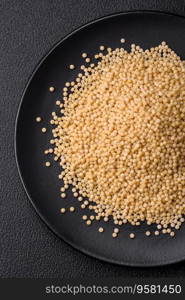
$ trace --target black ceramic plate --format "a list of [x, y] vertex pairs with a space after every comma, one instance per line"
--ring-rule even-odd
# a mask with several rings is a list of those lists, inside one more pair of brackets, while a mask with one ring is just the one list
[[[53, 162], [50, 168], [45, 167], [46, 156], [42, 153], [49, 145], [48, 141], [51, 135], [48, 124], [52, 111], [56, 110], [55, 102], [60, 96], [65, 82], [73, 80], [79, 71], [78, 67], [72, 72], [68, 67], [72, 62], [76, 67], [82, 64], [81, 54], [85, 51], [91, 56], [98, 51], [101, 44], [113, 48], [121, 46], [120, 39], [126, 38], [125, 48], [129, 49], [131, 43], [138, 44], [145, 48], [156, 46], [164, 40], [185, 60], [185, 18], [179, 16], [156, 12], [141, 12], [122, 13], [102, 18], [80, 28], [59, 42], [41, 62], [32, 76], [23, 95], [17, 118], [16, 129], [16, 154], [19, 171], [26, 191], [30, 200], [41, 217], [56, 234], [71, 245], [85, 253], [97, 258], [122, 265], [139, 266], [147, 266], [164, 265], [185, 259], [185, 227], [182, 227], [174, 238], [165, 235], [145, 237], [146, 225], [134, 229], [129, 225], [124, 226], [118, 238], [113, 239], [111, 235], [113, 223], [104, 223], [105, 232], [101, 235], [98, 231], [101, 222], [87, 227], [82, 220], [82, 215], [89, 212], [80, 209], [80, 203], [74, 199], [70, 191], [64, 200], [60, 198], [60, 189], [61, 183], [58, 178], [59, 170], [58, 164]], [[67, 207], [71, 205], [76, 206], [76, 213], [66, 213], [61, 216], [60, 207]], [[52, 93], [47, 92], [50, 85], [56, 87], [56, 92]], [[136, 238], [132, 241], [129, 236], [130, 231], [136, 233]], [[43, 122], [39, 123], [34, 122], [37, 116], [43, 117]], [[41, 134], [41, 127], [48, 127], [47, 133]]]

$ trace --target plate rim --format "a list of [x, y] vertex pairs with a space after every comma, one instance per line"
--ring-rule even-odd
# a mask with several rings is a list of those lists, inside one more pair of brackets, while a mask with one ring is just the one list
[[156, 14], [173, 16], [185, 19], [185, 16], [167, 11], [161, 10], [149, 10], [141, 9], [143, 10], [136, 9], [138, 10], [129, 10], [117, 12], [100, 17], [92, 20], [84, 24], [79, 26], [75, 29], [71, 31], [58, 40], [46, 53], [42, 55], [38, 62], [31, 72], [30, 76], [28, 78], [22, 93], [18, 107], [16, 115], [15, 123], [14, 128], [14, 154], [17, 168], [19, 177], [25, 193], [29, 201], [39, 217], [49, 230], [55, 234], [58, 238], [63, 240], [63, 241], [74, 249], [86, 255], [91, 258], [96, 259], [102, 262], [116, 265], [120, 266], [135, 267], [147, 269], [152, 267], [154, 268], [176, 264], [181, 262], [185, 260], [185, 254], [182, 258], [176, 259], [166, 260], [162, 262], [158, 263], [149, 263], [149, 264], [133, 262], [121, 262], [116, 260], [103, 257], [99, 255], [94, 254], [87, 250], [82, 247], [77, 246], [66, 238], [61, 235], [56, 230], [47, 220], [36, 205], [29, 194], [28, 190], [24, 181], [24, 177], [22, 173], [18, 158], [17, 140], [18, 134], [17, 130], [18, 128], [19, 117], [23, 102], [28, 88], [32, 80], [39, 69], [44, 62], [55, 49], [66, 40], [73, 35], [78, 32], [91, 25], [107, 19], [109, 19], [118, 16], [133, 14], [139, 14], [143, 13], [148, 14]]

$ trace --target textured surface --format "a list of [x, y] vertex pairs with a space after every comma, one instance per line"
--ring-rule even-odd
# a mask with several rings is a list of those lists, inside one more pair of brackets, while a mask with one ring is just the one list
[[185, 1], [149, 1], [95, 0], [57, 0], [53, 1], [45, 0], [28, 1], [17, 0], [5, 1], [0, 1], [0, 86], [0, 101], [1, 105], [0, 114], [0, 158], [1, 162], [0, 175], [0, 235], [1, 239], [0, 248], [0, 277], [23, 277], [68, 278], [75, 277], [82, 278], [86, 273], [93, 277], [102, 277], [121, 276], [125, 277], [166, 276], [172, 277], [185, 275], [185, 262], [171, 266], [160, 268], [144, 269], [121, 267], [101, 262], [86, 256], [73, 249], [55, 236], [41, 221], [30, 204], [26, 196], [17, 173], [14, 156], [14, 146], [13, 142], [15, 118], [22, 92], [32, 71], [42, 57], [60, 38], [79, 26], [89, 21], [104, 15], [125, 10], [142, 9], [164, 10], [185, 15]]

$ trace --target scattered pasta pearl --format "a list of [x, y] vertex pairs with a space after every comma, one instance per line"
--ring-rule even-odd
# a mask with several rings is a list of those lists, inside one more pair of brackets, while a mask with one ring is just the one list
[[48, 167], [52, 164], [49, 162], [47, 162], [45, 163], [46, 167]]
[[150, 236], [151, 234], [151, 232], [149, 231], [147, 231], [145, 232], [146, 236]]
[[91, 220], [87, 220], [86, 223], [87, 225], [91, 225]]
[[37, 117], [36, 120], [36, 122], [41, 122], [42, 118], [41, 120], [41, 117]]
[[125, 43], [125, 39], [123, 38], [121, 38], [120, 42], [123, 43]]
[[103, 227], [101, 227], [97, 230], [101, 233], [105, 231], [104, 230]]
[[69, 68], [72, 70], [76, 68], [75, 67], [72, 63], [70, 66], [69, 64]]
[[75, 211], [75, 207], [70, 207], [69, 211], [70, 209], [70, 212], [74, 212]]
[[116, 238], [117, 237], [117, 233], [115, 232], [113, 232], [112, 235], [113, 238]]
[[66, 209], [65, 208], [61, 208], [60, 212], [61, 210], [61, 213], [65, 213]]
[[65, 198], [66, 196], [66, 194], [65, 193], [61, 193], [61, 198]]
[[54, 92], [55, 90], [55, 89], [52, 85], [50, 88], [49, 86], [49, 90], [50, 92]]
[[44, 134], [47, 130], [46, 128], [45, 128], [43, 128], [41, 129]]
[[134, 233], [130, 233], [129, 237], [132, 239], [136, 238], [135, 237], [135, 234]]
[[82, 218], [83, 220], [87, 220], [87, 215], [83, 215]]
[[154, 233], [157, 237], [160, 233], [158, 230], [154, 232]]

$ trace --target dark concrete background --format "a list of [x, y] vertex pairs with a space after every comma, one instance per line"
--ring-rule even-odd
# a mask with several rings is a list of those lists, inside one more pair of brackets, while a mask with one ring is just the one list
[[85, 276], [94, 277], [143, 277], [147, 276], [166, 277], [184, 277], [185, 271], [185, 262], [170, 266], [144, 269], [138, 268], [121, 267], [101, 262], [95, 259], [88, 257], [73, 249], [54, 235], [39, 218], [27, 198], [20, 181], [15, 163], [14, 152], [14, 127], [17, 110], [23, 90], [33, 70], [40, 60], [57, 41], [77, 27], [93, 19], [113, 13], [129, 10], [142, 9], [167, 11], [185, 15], [185, 1], [177, 0], [163, 0], [159, 1], [151, 0], [36, 0], [0, 0], [0, 7], [0, 277], [49, 278], [81, 278]]

